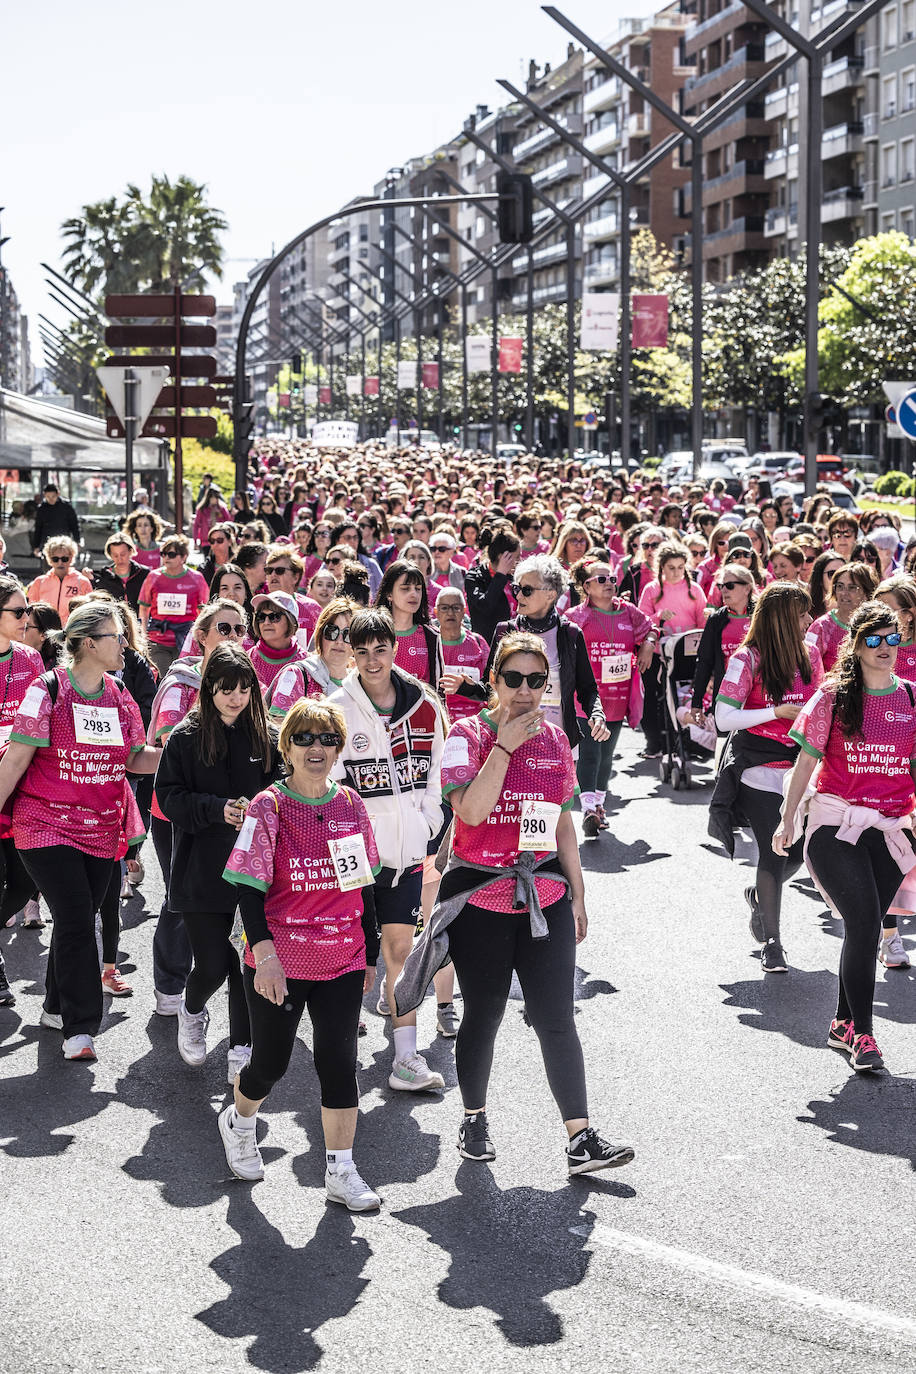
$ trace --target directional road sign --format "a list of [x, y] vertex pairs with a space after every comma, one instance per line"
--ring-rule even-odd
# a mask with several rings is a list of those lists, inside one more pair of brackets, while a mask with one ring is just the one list
[[[135, 369], [136, 381], [136, 433], [140, 432], [170, 374], [168, 369], [163, 367], [144, 368]], [[96, 368], [99, 379], [122, 425], [126, 424], [126, 397], [125, 378], [128, 367], [103, 366]]]

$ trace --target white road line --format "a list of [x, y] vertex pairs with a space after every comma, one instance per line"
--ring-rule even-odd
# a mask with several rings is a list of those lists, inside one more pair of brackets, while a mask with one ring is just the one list
[[586, 1237], [589, 1242], [633, 1256], [640, 1257], [714, 1281], [722, 1282], [764, 1298], [779, 1300], [810, 1312], [814, 1312], [853, 1326], [894, 1335], [916, 1343], [916, 1320], [898, 1316], [882, 1310], [787, 1283], [767, 1275], [710, 1259], [705, 1256], [636, 1236], [599, 1223], [593, 1226], [583, 1225], [569, 1228], [573, 1234]]

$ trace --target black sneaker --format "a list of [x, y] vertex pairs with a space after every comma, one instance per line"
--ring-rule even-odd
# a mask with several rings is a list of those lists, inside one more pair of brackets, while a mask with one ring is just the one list
[[588, 810], [584, 815], [582, 824], [583, 834], [585, 838], [593, 838], [598, 835], [600, 827], [599, 817], [595, 810]]
[[466, 1115], [459, 1130], [457, 1147], [461, 1156], [469, 1160], [482, 1161], [494, 1160], [496, 1156], [495, 1148], [488, 1134], [488, 1124], [485, 1111]]
[[569, 1175], [573, 1176], [622, 1166], [632, 1162], [635, 1157], [635, 1151], [631, 1146], [612, 1144], [600, 1137], [592, 1127], [587, 1127], [570, 1140], [566, 1151]]
[[8, 982], [5, 971], [0, 967], [0, 1006], [11, 1006], [15, 1004], [16, 1000], [15, 996]]
[[750, 886], [745, 889], [744, 896], [751, 910], [750, 923], [749, 927], [752, 938], [757, 944], [762, 945], [766, 943], [766, 938], [762, 918], [757, 901], [756, 887]]
[[775, 937], [771, 937], [765, 944], [761, 954], [761, 966], [764, 973], [785, 973], [789, 970], [785, 953], [781, 944]]

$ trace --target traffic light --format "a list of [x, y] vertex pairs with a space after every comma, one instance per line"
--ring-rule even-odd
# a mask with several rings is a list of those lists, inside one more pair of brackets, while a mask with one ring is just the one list
[[513, 427], [514, 432], [517, 434], [522, 434], [523, 427], [521, 423], [516, 422]]
[[246, 454], [250, 446], [254, 423], [254, 404], [250, 402], [243, 402], [239, 410], [235, 421], [236, 429], [236, 452]]
[[458, 425], [453, 425], [453, 433], [457, 438], [461, 433], [461, 427]]
[[806, 415], [808, 430], [813, 434], [817, 434], [823, 429], [825, 420], [825, 408], [831, 398], [820, 392], [812, 392], [807, 394]]
[[291, 366], [291, 371], [295, 374], [300, 374], [302, 370], [302, 357], [301, 352], [296, 352], [292, 355]]
[[497, 219], [500, 243], [525, 244], [530, 242], [533, 236], [533, 188], [531, 175], [515, 172], [498, 172], [497, 177], [497, 190], [498, 196]]

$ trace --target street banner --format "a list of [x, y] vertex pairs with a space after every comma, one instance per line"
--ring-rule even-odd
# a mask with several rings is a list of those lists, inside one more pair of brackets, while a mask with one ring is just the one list
[[362, 393], [362, 382], [363, 380], [361, 376], [352, 376], [348, 375], [346, 378], [346, 396], [359, 397]]
[[290, 404], [290, 392], [281, 392], [279, 395], [279, 406], [282, 408], [289, 408]]
[[482, 334], [467, 335], [466, 345], [467, 372], [472, 373], [489, 371], [491, 363], [491, 344], [489, 336]]
[[321, 385], [319, 389], [318, 399], [321, 405], [331, 405], [331, 389], [330, 385]]
[[314, 424], [311, 435], [311, 441], [314, 446], [321, 448], [354, 448], [357, 443], [359, 425], [355, 422], [343, 421], [328, 421]]
[[421, 371], [423, 389], [438, 390], [439, 386], [439, 370], [438, 363], [423, 363]]
[[417, 385], [417, 360], [401, 360], [397, 366], [397, 390], [414, 390]]
[[524, 341], [521, 337], [507, 337], [500, 337], [499, 346], [498, 370], [502, 373], [520, 373], [522, 364], [522, 353]]
[[580, 341], [581, 350], [615, 352], [618, 344], [620, 298], [618, 293], [606, 292], [583, 292], [582, 299]]
[[365, 397], [375, 397], [379, 395], [379, 376], [369, 376], [364, 379], [364, 386], [363, 393]]
[[314, 384], [306, 384], [303, 388], [304, 403], [308, 406], [313, 406], [317, 403], [318, 397], [318, 387]]
[[668, 340], [668, 296], [663, 294], [643, 295], [634, 294], [632, 298], [632, 347], [637, 348], [666, 348]]

